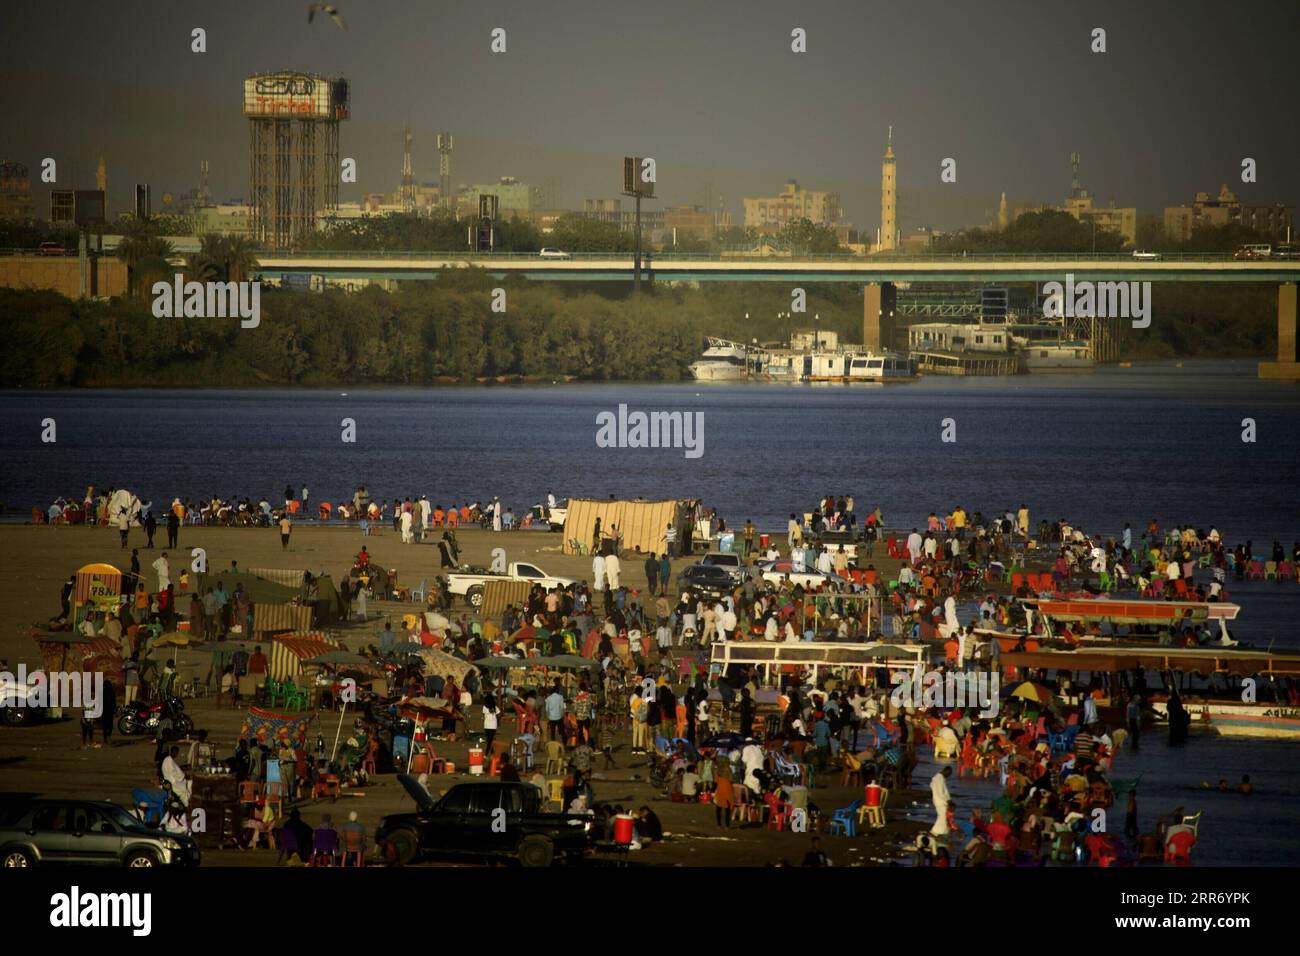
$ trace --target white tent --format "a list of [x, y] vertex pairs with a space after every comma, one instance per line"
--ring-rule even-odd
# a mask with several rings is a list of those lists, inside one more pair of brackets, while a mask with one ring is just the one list
[[115, 525], [121, 513], [125, 511], [130, 522], [134, 524], [139, 522], [139, 516], [141, 508], [141, 502], [134, 494], [124, 489], [117, 489], [109, 499], [107, 508], [109, 524]]

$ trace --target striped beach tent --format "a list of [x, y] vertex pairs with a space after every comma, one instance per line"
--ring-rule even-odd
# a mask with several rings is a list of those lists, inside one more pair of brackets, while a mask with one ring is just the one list
[[309, 630], [313, 622], [313, 607], [286, 603], [279, 604], [255, 603], [253, 608], [254, 614], [253, 632], [256, 636], [270, 632], [300, 632]]
[[290, 677], [296, 678], [303, 672], [303, 662], [327, 652], [336, 646], [319, 633], [299, 633], [286, 635], [270, 639], [267, 651], [269, 677], [280, 682]]

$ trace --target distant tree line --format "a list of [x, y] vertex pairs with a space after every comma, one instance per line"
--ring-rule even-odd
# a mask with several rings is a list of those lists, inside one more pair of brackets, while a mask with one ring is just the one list
[[[154, 318], [147, 291], [109, 301], [71, 300], [53, 292], [0, 289], [0, 323], [7, 348], [0, 350], [0, 387], [124, 386], [199, 387], [382, 385], [426, 385], [498, 378], [675, 381], [683, 379], [710, 334], [758, 344], [786, 341], [793, 328], [836, 330], [843, 344], [862, 341], [862, 293], [859, 285], [808, 284], [807, 313], [789, 317], [790, 290], [765, 283], [656, 284], [638, 297], [622, 284], [575, 285], [495, 280], [479, 270], [456, 270], [435, 281], [408, 283], [392, 294], [374, 287], [355, 293], [332, 290], [321, 293], [267, 288], [262, 297], [260, 326], [244, 330], [235, 319]], [[1261, 356], [1275, 350], [1276, 287], [1270, 284], [1155, 284], [1151, 329], [1128, 336], [1128, 358]], [[492, 289], [506, 289], [507, 312], [491, 312]]]

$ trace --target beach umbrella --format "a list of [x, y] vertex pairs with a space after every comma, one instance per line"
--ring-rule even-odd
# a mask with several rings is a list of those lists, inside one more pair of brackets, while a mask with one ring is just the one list
[[475, 666], [481, 669], [492, 670], [525, 669], [532, 665], [532, 659], [515, 658], [500, 656], [497, 657], [485, 658], [475, 661]]
[[1054, 695], [1053, 691], [1044, 685], [1031, 681], [1023, 681], [1010, 690], [1008, 696], [1022, 698], [1043, 705], [1049, 704]]
[[[155, 637], [151, 642], [153, 647], [174, 647], [178, 649], [188, 647], [192, 642], [191, 635], [186, 632], [173, 631], [163, 633]], [[178, 669], [180, 662], [181, 656], [178, 651], [174, 659]]]

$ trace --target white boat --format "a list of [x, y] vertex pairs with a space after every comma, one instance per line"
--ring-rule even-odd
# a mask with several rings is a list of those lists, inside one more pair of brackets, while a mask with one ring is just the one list
[[847, 372], [847, 381], [851, 383], [867, 382], [909, 381], [916, 376], [914, 364], [910, 358], [893, 352], [886, 352], [882, 354], [850, 354]]
[[1039, 323], [1018, 323], [1007, 326], [1012, 343], [1018, 347], [1027, 371], [1074, 369], [1085, 370], [1096, 366], [1088, 341], [1069, 336], [1062, 323], [1043, 322]]
[[689, 370], [696, 381], [709, 382], [744, 381], [749, 377], [749, 352], [745, 345], [720, 338], [708, 337], [708, 346], [700, 359], [690, 365]]

